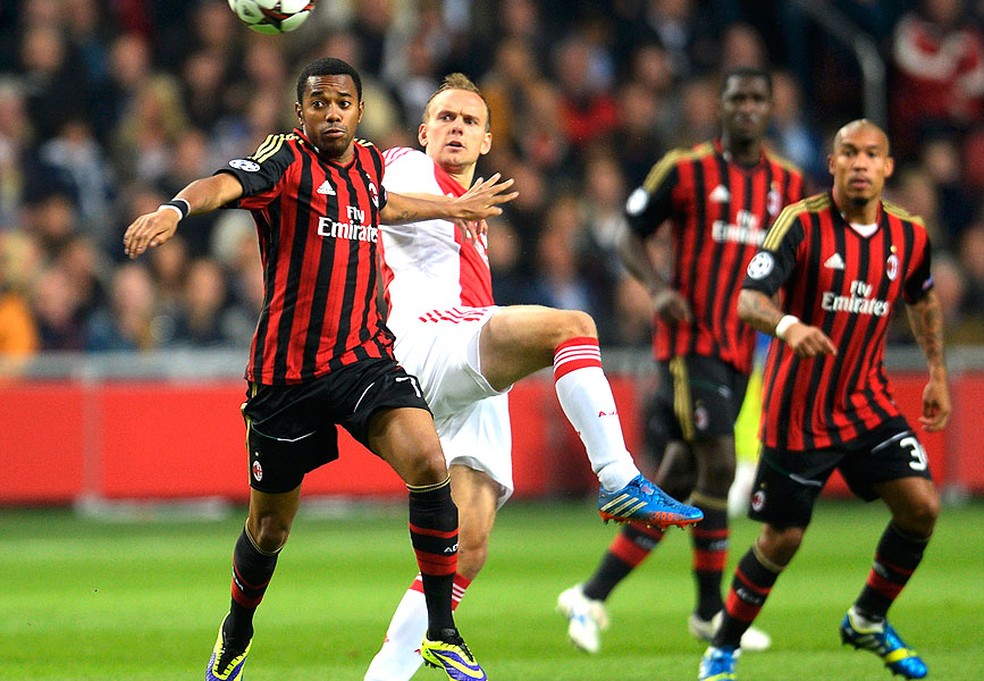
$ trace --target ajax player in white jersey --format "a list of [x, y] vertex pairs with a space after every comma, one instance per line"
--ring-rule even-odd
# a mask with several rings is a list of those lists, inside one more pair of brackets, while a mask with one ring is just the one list
[[[417, 377], [432, 411], [451, 475], [452, 494], [459, 511], [459, 551], [453, 598], [456, 605], [484, 564], [496, 511], [513, 493], [510, 427], [506, 392], [517, 380], [553, 365], [556, 392], [563, 411], [583, 440], [590, 463], [600, 482], [599, 512], [605, 520], [646, 522], [660, 527], [692, 524], [702, 519], [701, 511], [672, 499], [641, 475], [626, 447], [610, 386], [603, 371], [595, 323], [588, 313], [529, 305], [495, 307], [483, 229], [466, 230], [449, 221], [433, 220], [382, 228], [385, 292], [389, 310], [387, 324], [396, 336], [395, 354], [408, 373]], [[461, 195], [472, 183], [478, 158], [491, 149], [490, 109], [477, 87], [463, 74], [451, 74], [427, 102], [417, 137], [425, 152], [398, 147], [385, 152], [384, 186], [389, 191], [417, 194]], [[419, 574], [402, 598], [389, 625], [384, 642], [365, 675], [365, 681], [396, 681], [410, 679], [423, 662], [418, 651], [428, 622]], [[462, 667], [460, 679], [483, 679]]]

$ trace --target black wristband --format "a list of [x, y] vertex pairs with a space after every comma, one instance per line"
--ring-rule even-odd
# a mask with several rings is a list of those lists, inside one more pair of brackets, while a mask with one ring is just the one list
[[185, 199], [179, 198], [175, 198], [162, 204], [160, 207], [167, 206], [178, 210], [182, 219], [186, 218], [190, 212], [190, 203]]

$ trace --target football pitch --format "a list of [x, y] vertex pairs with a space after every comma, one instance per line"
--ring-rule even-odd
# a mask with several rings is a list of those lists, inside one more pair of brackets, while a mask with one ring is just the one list
[[[0, 510], [0, 679], [42, 681], [89, 679], [139, 681], [201, 679], [220, 620], [228, 606], [231, 551], [245, 513], [237, 506], [219, 519], [199, 520], [150, 514], [142, 520], [81, 518], [68, 510]], [[616, 529], [601, 524], [590, 502], [511, 502], [500, 513], [486, 570], [470, 589], [457, 612], [458, 625], [492, 681], [641, 681], [694, 679], [703, 646], [688, 636], [685, 622], [694, 600], [687, 535], [677, 530], [608, 600], [611, 624], [598, 656], [575, 651], [566, 639], [566, 622], [553, 611], [558, 592], [589, 575]], [[254, 643], [245, 672], [245, 679], [358, 681], [380, 642], [390, 613], [415, 572], [402, 505], [356, 505], [301, 512], [257, 618]], [[744, 655], [738, 665], [739, 679], [834, 681], [892, 678], [875, 656], [840, 646], [837, 625], [862, 585], [887, 516], [882, 506], [852, 501], [826, 501], [821, 504], [798, 557], [779, 581], [757, 623], [775, 638], [770, 652]], [[890, 615], [894, 625], [928, 662], [931, 679], [954, 681], [979, 678], [984, 665], [981, 614], [984, 609], [984, 503], [946, 506], [924, 562]], [[758, 525], [742, 518], [734, 522], [729, 570], [755, 537]], [[442, 679], [440, 672], [423, 668], [414, 679]]]

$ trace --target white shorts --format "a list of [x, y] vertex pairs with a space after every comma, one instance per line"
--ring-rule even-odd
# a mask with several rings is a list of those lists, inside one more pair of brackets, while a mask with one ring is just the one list
[[510, 497], [514, 490], [511, 457], [511, 429], [506, 391], [495, 391], [480, 372], [479, 338], [481, 330], [496, 311], [497, 307], [479, 308], [461, 308], [431, 313], [426, 321], [417, 320], [396, 332], [395, 355], [407, 372], [417, 377], [424, 392], [424, 396], [434, 415], [436, 427], [448, 465], [458, 464], [487, 473], [499, 486], [499, 507]]

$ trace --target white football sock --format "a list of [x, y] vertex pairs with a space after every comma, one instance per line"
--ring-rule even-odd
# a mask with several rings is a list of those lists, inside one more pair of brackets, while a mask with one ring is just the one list
[[[427, 631], [428, 617], [421, 578], [418, 573], [414, 581], [404, 594], [390, 621], [383, 644], [371, 662], [363, 681], [408, 681], [422, 665], [422, 659], [419, 652], [420, 645]], [[459, 575], [455, 575], [452, 596], [452, 610], [456, 608], [470, 582]]]
[[626, 447], [611, 387], [601, 365], [600, 350], [596, 338], [582, 337], [565, 341], [555, 350], [554, 363], [555, 389], [562, 409], [584, 444], [593, 470], [604, 488], [611, 491], [621, 488], [638, 475], [639, 471]]

